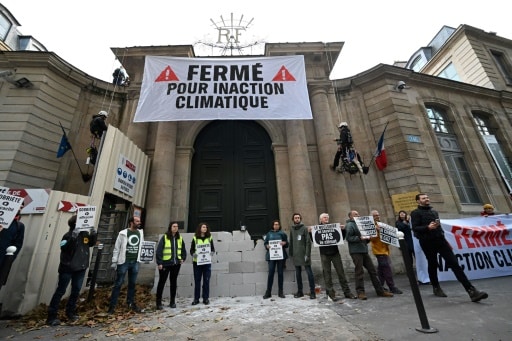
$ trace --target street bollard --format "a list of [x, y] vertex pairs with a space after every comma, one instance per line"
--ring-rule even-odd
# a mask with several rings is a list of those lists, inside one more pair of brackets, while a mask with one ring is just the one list
[[89, 291], [87, 301], [88, 302], [92, 301], [92, 300], [94, 296], [96, 280], [102, 254], [103, 244], [99, 243], [97, 247], [97, 251], [95, 265], [93, 272], [92, 278], [91, 279]]
[[439, 331], [435, 328], [430, 328], [426, 313], [421, 296], [419, 288], [414, 272], [412, 263], [412, 259], [408, 251], [407, 245], [403, 237], [403, 232], [399, 237], [399, 242], [406, 271], [408, 277], [415, 302], [419, 316], [421, 324], [421, 328], [415, 328], [417, 331], [425, 333], [435, 333]]

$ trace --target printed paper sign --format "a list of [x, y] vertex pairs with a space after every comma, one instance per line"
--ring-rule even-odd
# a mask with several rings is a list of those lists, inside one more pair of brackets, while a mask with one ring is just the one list
[[374, 221], [373, 216], [362, 216], [360, 217], [354, 217], [354, 219], [361, 234], [361, 236], [373, 237], [377, 236], [377, 232], [376, 230]]
[[197, 263], [197, 265], [211, 264], [212, 260], [211, 259], [211, 246], [208, 242], [208, 244], [204, 244], [196, 245]]
[[344, 244], [342, 232], [339, 223], [333, 223], [331, 224], [325, 224], [312, 226], [312, 234], [314, 246], [317, 247], [336, 245], [340, 245]]
[[379, 232], [380, 240], [384, 243], [386, 243], [394, 246], [399, 248], [400, 247], [399, 243], [399, 239], [397, 234], [399, 230], [395, 227], [386, 224], [379, 221], [378, 225], [380, 229], [380, 234]]
[[282, 245], [281, 244], [281, 240], [269, 240], [268, 243], [269, 247], [269, 252], [270, 260], [281, 260], [284, 258]]
[[134, 122], [175, 121], [229, 119], [244, 120], [263, 120], [312, 119], [312, 115], [306, 79], [304, 57], [303, 55], [289, 56], [248, 58], [193, 58], [154, 56], [146, 56], [143, 78], [138, 106], [134, 118]]
[[142, 245], [141, 246], [140, 261], [145, 263], [148, 264], [153, 262], [155, 253], [156, 242], [152, 241], [144, 241]]
[[0, 193], [0, 225], [4, 228], [8, 228], [14, 219], [20, 208], [23, 202], [23, 198], [8, 194]]
[[78, 207], [77, 212], [77, 216], [76, 229], [89, 229], [94, 228], [94, 225], [96, 213], [96, 206], [81, 206], [83, 207]]

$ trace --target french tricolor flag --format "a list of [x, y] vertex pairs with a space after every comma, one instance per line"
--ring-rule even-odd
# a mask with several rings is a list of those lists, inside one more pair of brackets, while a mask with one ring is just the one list
[[383, 170], [387, 167], [387, 158], [384, 143], [384, 135], [387, 127], [387, 123], [386, 126], [378, 142], [377, 149], [374, 156], [375, 156], [375, 162], [378, 169], [382, 171]]

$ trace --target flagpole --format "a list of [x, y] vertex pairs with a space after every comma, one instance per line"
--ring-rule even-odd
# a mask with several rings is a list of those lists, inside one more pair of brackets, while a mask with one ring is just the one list
[[76, 156], [72, 147], [70, 143], [69, 142], [69, 138], [68, 140], [67, 135], [60, 121], [59, 120], [59, 124], [67, 141], [68, 141], [68, 144], [75, 160], [80, 172], [82, 176], [82, 179], [85, 179], [85, 175], [89, 175], [85, 173], [84, 173], [81, 168]]
[[[375, 154], [374, 152], [371, 160], [368, 165], [372, 164], [373, 160], [374, 161], [376, 155], [376, 151]], [[389, 123], [389, 121], [387, 121], [384, 129], [382, 134], [380, 135], [382, 136], [386, 130]], [[380, 137], [379, 138], [380, 140]]]

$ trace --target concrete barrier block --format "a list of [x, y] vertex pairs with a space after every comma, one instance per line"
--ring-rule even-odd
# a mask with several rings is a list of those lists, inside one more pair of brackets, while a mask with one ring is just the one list
[[233, 241], [251, 240], [251, 236], [249, 232], [247, 231], [241, 231], [237, 230], [232, 232], [233, 236]]
[[254, 250], [254, 244], [252, 240], [243, 240], [241, 241], [234, 241], [230, 243], [229, 244], [229, 251], [242, 251], [240, 252], [250, 251]]
[[228, 285], [235, 284], [239, 285], [244, 283], [244, 278], [242, 273], [228, 273], [220, 275], [219, 274], [218, 281], [219, 285]]
[[212, 232], [212, 235], [215, 245], [218, 241], [219, 243], [222, 242], [229, 243], [233, 241], [233, 237], [232, 233], [223, 231], [225, 232]]
[[230, 262], [229, 265], [229, 273], [247, 273], [254, 272], [255, 264], [254, 262]]
[[214, 257], [216, 258], [218, 262], [241, 262], [242, 260], [242, 252], [220, 252]]

